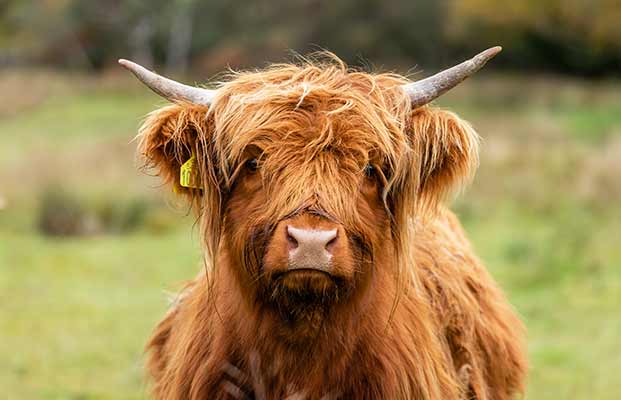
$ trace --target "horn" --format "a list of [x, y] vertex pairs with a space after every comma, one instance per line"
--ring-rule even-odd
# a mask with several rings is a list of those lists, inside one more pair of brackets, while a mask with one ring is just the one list
[[137, 78], [154, 92], [170, 101], [177, 102], [187, 102], [199, 105], [208, 105], [212, 103], [217, 91], [185, 85], [159, 75], [133, 62], [123, 59], [119, 59], [119, 64], [134, 74]]
[[472, 58], [453, 67], [440, 72], [430, 77], [411, 83], [403, 85], [403, 88], [410, 97], [412, 106], [414, 108], [424, 105], [432, 101], [456, 86], [482, 68], [487, 62], [501, 51], [503, 47], [497, 46], [488, 49], [480, 53]]

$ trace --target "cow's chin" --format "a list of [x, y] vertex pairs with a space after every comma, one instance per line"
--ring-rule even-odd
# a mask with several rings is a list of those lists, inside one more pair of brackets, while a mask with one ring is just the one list
[[319, 332], [324, 323], [337, 308], [338, 304], [346, 302], [350, 286], [344, 278], [331, 275], [325, 272], [311, 269], [301, 269], [272, 273], [267, 283], [266, 290], [260, 300], [264, 305], [264, 311], [272, 314], [276, 325], [273, 334], [278, 336], [280, 340], [291, 345], [297, 345], [312, 342]]
[[272, 273], [267, 284], [268, 288], [263, 299], [285, 322], [294, 323], [315, 322], [315, 319], [325, 316], [337, 303], [346, 301], [350, 285], [347, 279], [321, 271], [308, 268]]

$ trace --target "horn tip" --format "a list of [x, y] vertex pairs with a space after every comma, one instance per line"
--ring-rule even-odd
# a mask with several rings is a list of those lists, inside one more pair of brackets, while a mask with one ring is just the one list
[[482, 67], [490, 60], [503, 50], [501, 46], [496, 46], [487, 49], [478, 54], [470, 60], [477, 66], [477, 70]]
[[491, 53], [489, 54], [492, 54], [494, 56], [501, 52], [503, 50], [502, 46], [498, 46], [500, 45], [496, 46], [495, 46], [487, 50]]
[[118, 59], [118, 64], [127, 69], [131, 69], [130, 68], [133, 63], [131, 61], [124, 59], [120, 58], [122, 59]]
[[479, 55], [486, 60], [486, 61], [492, 58], [502, 51], [502, 47], [500, 46], [494, 46], [484, 51]]

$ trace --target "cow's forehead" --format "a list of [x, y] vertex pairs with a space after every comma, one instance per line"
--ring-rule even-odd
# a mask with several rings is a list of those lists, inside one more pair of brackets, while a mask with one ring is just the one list
[[395, 154], [396, 148], [405, 146], [404, 125], [410, 110], [408, 102], [400, 86], [403, 82], [403, 78], [387, 74], [354, 73], [334, 67], [320, 69], [316, 67], [297, 67], [288, 65], [280, 69], [242, 74], [222, 86], [220, 100], [215, 104], [213, 112], [216, 128], [216, 136], [231, 157], [240, 156], [243, 151], [251, 146], [255, 146], [269, 153], [279, 153], [287, 151], [310, 154], [326, 152], [346, 157], [364, 158], [376, 154], [387, 156]]

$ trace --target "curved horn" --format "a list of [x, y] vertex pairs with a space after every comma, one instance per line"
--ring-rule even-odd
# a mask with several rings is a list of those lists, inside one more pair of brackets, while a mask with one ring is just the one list
[[144, 84], [157, 94], [171, 101], [184, 101], [199, 105], [208, 105], [212, 103], [217, 91], [185, 85], [159, 75], [131, 61], [123, 59], [118, 59], [119, 64], [131, 72]]
[[419, 107], [432, 101], [456, 86], [482, 68], [487, 62], [501, 51], [503, 47], [498, 46], [487, 49], [474, 57], [455, 66], [440, 72], [430, 77], [411, 83], [402, 86], [403, 88], [410, 97], [412, 108]]

